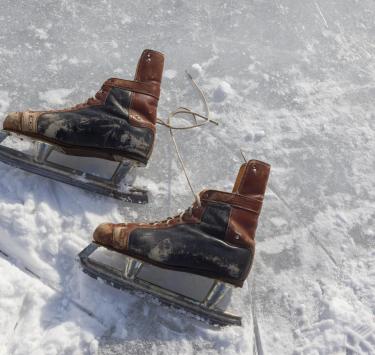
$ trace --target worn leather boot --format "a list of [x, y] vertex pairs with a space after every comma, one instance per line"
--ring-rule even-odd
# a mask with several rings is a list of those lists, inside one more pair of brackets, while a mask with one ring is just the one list
[[15, 112], [8, 115], [3, 124], [4, 130], [19, 133], [26, 136], [53, 144], [68, 154], [95, 157], [118, 161], [126, 158], [142, 164], [146, 164], [151, 154], [155, 136], [155, 126], [157, 115], [157, 108], [160, 91], [164, 60], [163, 54], [152, 50], [144, 50], [139, 60], [134, 81], [112, 78], [107, 80], [93, 98], [88, 99], [87, 102], [71, 108], [60, 110]]
[[150, 223], [100, 224], [94, 232], [93, 238], [95, 242], [119, 252], [139, 259], [162, 268], [186, 272], [205, 276], [241, 287], [249, 272], [253, 261], [255, 249], [255, 233], [270, 170], [270, 165], [260, 161], [253, 160], [241, 165], [232, 193], [210, 190], [205, 190], [200, 193], [200, 201], [196, 201], [193, 206], [180, 215], [158, 222]]

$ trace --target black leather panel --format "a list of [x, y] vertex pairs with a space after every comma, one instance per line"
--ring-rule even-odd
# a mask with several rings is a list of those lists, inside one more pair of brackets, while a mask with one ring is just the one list
[[224, 240], [228, 223], [231, 207], [230, 205], [221, 204], [215, 203], [208, 203], [205, 209], [201, 220], [200, 227], [203, 231], [217, 238]]
[[152, 131], [147, 128], [135, 127], [129, 124], [128, 110], [130, 103], [131, 92], [117, 88], [112, 88], [104, 105], [87, 107], [79, 110], [67, 112], [54, 112], [42, 114], [39, 118], [37, 127], [38, 133], [66, 144], [75, 146], [115, 150], [128, 154], [132, 157], [146, 162], [153, 143], [154, 135]]
[[130, 236], [128, 249], [131, 254], [148, 259], [156, 263], [182, 271], [188, 271], [215, 278], [223, 279], [241, 280], [246, 277], [252, 260], [252, 255], [250, 250], [243, 248], [232, 246], [204, 232], [199, 224], [185, 224], [163, 229], [137, 229], [132, 232]]
[[116, 116], [125, 118], [127, 121], [129, 118], [129, 113], [128, 111], [130, 106], [131, 100], [131, 92], [129, 91], [114, 87], [110, 91], [105, 102], [105, 106], [107, 111], [112, 114]]

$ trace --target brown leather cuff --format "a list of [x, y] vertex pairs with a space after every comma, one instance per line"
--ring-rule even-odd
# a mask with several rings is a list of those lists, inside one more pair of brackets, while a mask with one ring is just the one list
[[160, 85], [156, 83], [150, 82], [143, 82], [127, 80], [115, 78], [111, 78], [106, 81], [104, 85], [112, 87], [116, 87], [134, 92], [151, 96], [158, 100], [160, 96]]
[[202, 201], [212, 202], [216, 202], [229, 204], [234, 207], [240, 208], [246, 210], [259, 214], [261, 210], [262, 205], [262, 201], [251, 197], [225, 192], [213, 190], [207, 190], [202, 192], [200, 197]]

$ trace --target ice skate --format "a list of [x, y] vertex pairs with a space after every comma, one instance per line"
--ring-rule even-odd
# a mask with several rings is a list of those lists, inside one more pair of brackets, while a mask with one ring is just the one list
[[[146, 165], [152, 152], [155, 135], [155, 126], [157, 118], [157, 108], [163, 69], [164, 57], [161, 53], [150, 50], [145, 50], [139, 60], [134, 81], [113, 78], [107, 80], [93, 98], [88, 99], [86, 103], [79, 104], [71, 108], [61, 110], [16, 112], [8, 114], [3, 123], [3, 129], [0, 133], [0, 144], [10, 135], [16, 135], [23, 138], [27, 137], [35, 143], [35, 152], [34, 156], [0, 145], [0, 161], [43, 176], [99, 193], [132, 202], [147, 203], [147, 191], [129, 186], [120, 187], [120, 183], [134, 167]], [[98, 158], [118, 162], [118, 166], [111, 178], [103, 178], [51, 162], [48, 158], [54, 150], [68, 155]]]
[[[270, 170], [269, 164], [254, 160], [241, 165], [232, 193], [213, 190], [205, 190], [201, 192], [192, 206], [180, 215], [159, 222], [147, 223], [101, 224], [94, 232], [93, 241], [79, 256], [84, 272], [93, 277], [102, 279], [113, 286], [126, 289], [133, 289], [146, 292], [158, 297], [162, 302], [184, 308], [207, 319], [211, 322], [219, 324], [240, 324], [242, 318], [226, 311], [224, 302], [226, 291], [231, 287], [242, 287], [249, 273], [253, 261], [255, 248], [255, 233]], [[186, 292], [181, 291], [184, 278]], [[196, 296], [194, 291], [200, 291], [200, 296]], [[161, 273], [156, 277], [156, 270]]]

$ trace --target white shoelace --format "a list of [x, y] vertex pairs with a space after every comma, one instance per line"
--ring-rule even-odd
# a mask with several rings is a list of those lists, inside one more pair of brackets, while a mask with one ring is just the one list
[[[206, 115], [201, 114], [190, 109], [184, 107], [180, 107], [175, 110], [169, 114], [166, 121], [159, 118], [157, 119], [157, 123], [166, 127], [169, 129], [172, 141], [178, 158], [191, 191], [199, 207], [201, 206], [201, 203], [199, 195], [195, 193], [188, 175], [174, 135], [173, 130], [181, 130], [190, 129], [203, 126], [208, 123], [212, 123], [218, 125], [218, 123], [210, 118], [210, 112], [206, 97], [201, 89], [197, 84], [190, 74], [186, 71], [187, 76], [191, 81], [193, 85], [198, 91], [205, 105]], [[196, 124], [181, 127], [177, 126], [173, 126], [171, 123], [172, 118], [180, 114], [187, 114], [191, 116], [194, 120]], [[203, 122], [198, 122], [197, 117], [203, 119]]]

